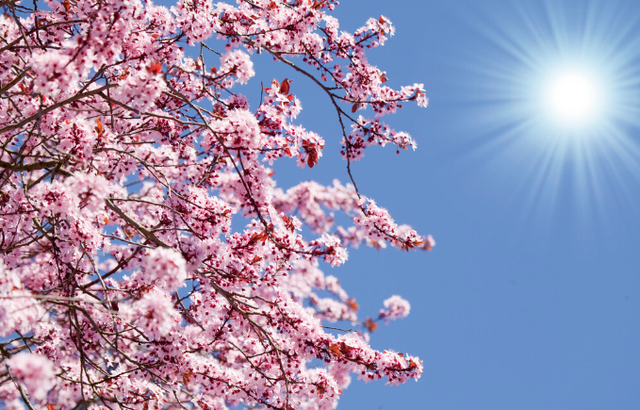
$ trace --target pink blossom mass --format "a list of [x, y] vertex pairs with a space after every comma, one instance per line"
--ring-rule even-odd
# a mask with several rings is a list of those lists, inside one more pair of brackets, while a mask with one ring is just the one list
[[[359, 379], [397, 384], [421, 377], [422, 361], [408, 354], [374, 350], [368, 342], [378, 320], [402, 318], [409, 314], [409, 303], [396, 295], [385, 301], [379, 319], [362, 318], [355, 298], [324, 270], [346, 263], [349, 249], [362, 244], [380, 249], [390, 245], [401, 250], [432, 249], [434, 240], [394, 221], [388, 211], [359, 190], [350, 166], [372, 145], [392, 145], [397, 152], [417, 146], [409, 134], [392, 129], [382, 118], [409, 103], [428, 105], [421, 83], [396, 90], [386, 85], [388, 74], [367, 62], [366, 49], [382, 45], [395, 31], [387, 17], [372, 18], [354, 33], [343, 32], [330, 12], [339, 4], [334, 0], [240, 0], [231, 4], [199, 0], [180, 0], [170, 8], [139, 0], [55, 0], [29, 2], [2, 1], [0, 20], [0, 347], [4, 376], [0, 382], [0, 406], [7, 409], [222, 409], [238, 406], [267, 409], [333, 409], [354, 375]], [[311, 180], [286, 189], [277, 186], [272, 166], [281, 159], [311, 169], [323, 160], [323, 150], [328, 139], [342, 141], [343, 177], [327, 187]], [[326, 95], [332, 118], [340, 123], [343, 135], [322, 136], [295, 122], [302, 106], [293, 85], [305, 80]], [[267, 53], [296, 83], [283, 76], [264, 83], [260, 100], [252, 101], [237, 90], [237, 84], [258, 87], [252, 56]]]

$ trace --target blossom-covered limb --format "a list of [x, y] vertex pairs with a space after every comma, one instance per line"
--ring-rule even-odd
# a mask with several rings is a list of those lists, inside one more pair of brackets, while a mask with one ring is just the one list
[[[417, 357], [372, 349], [367, 340], [373, 328], [336, 276], [324, 274], [322, 261], [336, 267], [348, 261], [348, 250], [362, 243], [379, 248], [388, 244], [403, 249], [431, 248], [433, 240], [395, 222], [390, 213], [357, 190], [352, 165], [371, 145], [394, 145], [398, 150], [416, 146], [411, 137], [379, 120], [409, 102], [426, 105], [423, 86], [416, 84], [395, 90], [385, 84], [390, 75], [367, 62], [366, 49], [382, 45], [393, 33], [393, 26], [383, 15], [350, 34], [342, 30], [330, 13], [337, 1], [242, 0], [233, 4], [180, 0], [171, 8], [137, 0], [48, 1], [46, 9], [5, 1], [0, 19], [0, 262], [0, 336], [8, 338], [2, 345], [2, 361], [14, 377], [0, 380], [0, 400], [8, 410], [28, 403], [35, 408], [73, 409], [226, 408], [239, 405], [280, 410], [334, 408], [353, 373], [366, 381], [386, 378], [392, 385], [420, 377], [422, 366]], [[277, 186], [273, 168], [276, 161], [293, 160], [298, 166], [313, 168], [324, 160], [325, 138], [295, 122], [302, 108], [292, 76], [271, 80], [254, 107], [238, 86], [256, 77], [251, 53], [269, 53], [285, 68], [297, 72], [325, 93], [341, 127], [349, 184], [320, 185], [310, 180], [284, 190]], [[408, 302], [392, 296], [377, 320], [405, 317], [409, 310]], [[335, 330], [353, 327], [361, 332]]]

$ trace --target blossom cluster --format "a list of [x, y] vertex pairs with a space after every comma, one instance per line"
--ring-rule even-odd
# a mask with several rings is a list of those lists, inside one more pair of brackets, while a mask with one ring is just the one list
[[387, 321], [407, 317], [410, 311], [410, 306], [409, 302], [398, 295], [394, 295], [387, 299], [383, 302], [385, 309], [381, 309], [378, 317], [383, 318]]
[[[431, 250], [434, 240], [396, 222], [388, 211], [359, 191], [349, 167], [372, 145], [393, 145], [397, 150], [415, 148], [414, 139], [380, 120], [410, 102], [427, 106], [424, 87], [419, 83], [396, 90], [386, 85], [388, 74], [368, 62], [365, 50], [385, 44], [395, 29], [385, 16], [370, 20], [353, 34], [342, 30], [330, 12], [338, 5], [336, 0], [240, 0], [230, 3], [207, 0], [179, 0], [171, 8], [140, 0], [47, 0], [45, 8], [28, 2], [4, 1], [0, 15], [0, 266], [0, 357], [5, 373], [0, 382], [0, 408], [91, 409], [224, 409], [238, 406], [279, 410], [334, 408], [354, 375], [367, 381], [383, 379], [393, 385], [421, 377], [422, 361], [408, 354], [372, 349], [368, 338], [377, 325], [371, 318], [363, 319], [356, 299], [322, 268], [345, 264], [351, 247], [365, 246]], [[328, 187], [309, 180], [285, 189], [275, 184], [275, 162], [290, 160], [302, 168], [313, 168], [322, 161], [327, 139], [295, 122], [303, 106], [293, 91], [306, 78], [328, 97], [331, 119], [338, 115], [349, 184], [336, 180]], [[257, 53], [268, 55], [294, 78], [268, 79], [257, 102], [238, 92], [257, 75], [252, 58]], [[377, 320], [407, 317], [410, 304], [397, 295], [386, 300]]]

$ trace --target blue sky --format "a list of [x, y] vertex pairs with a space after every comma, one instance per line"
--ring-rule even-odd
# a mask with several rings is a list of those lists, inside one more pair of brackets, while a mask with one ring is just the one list
[[[416, 1], [345, 0], [335, 11], [344, 29], [355, 30], [369, 17], [387, 16], [397, 27], [396, 35], [383, 47], [372, 51], [371, 60], [386, 72], [392, 86], [424, 82], [430, 101], [429, 109], [408, 108], [389, 120], [396, 128], [410, 132], [418, 142], [418, 151], [397, 156], [393, 149], [372, 148], [353, 170], [362, 192], [390, 210], [398, 222], [409, 223], [425, 234], [432, 233], [438, 244], [431, 253], [361, 250], [353, 251], [347, 266], [330, 271], [359, 302], [363, 311], [375, 315], [386, 297], [398, 293], [413, 303], [410, 318], [384, 326], [372, 336], [373, 347], [408, 352], [423, 358], [425, 370], [421, 381], [397, 387], [355, 382], [344, 393], [339, 409], [519, 409], [640, 409], [640, 276], [638, 270], [640, 259], [640, 100], [640, 3], [629, 1], [526, 1], [486, 0]], [[297, 77], [291, 86], [305, 108], [299, 121], [328, 140], [324, 158], [315, 169], [294, 173], [294, 165], [277, 168], [281, 187], [298, 178], [328, 183], [334, 178], [349, 179], [338, 156], [339, 130], [328, 102]], [[548, 80], [567, 67], [587, 71], [599, 81], [600, 112], [572, 128], [549, 117]], [[292, 76], [280, 69], [278, 77]]]

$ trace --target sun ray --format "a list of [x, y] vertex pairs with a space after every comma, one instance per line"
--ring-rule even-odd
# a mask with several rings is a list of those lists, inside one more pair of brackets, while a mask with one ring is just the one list
[[539, 5], [521, 0], [513, 10], [502, 10], [491, 16], [470, 12], [469, 22], [487, 41], [487, 46], [470, 50], [459, 68], [465, 70], [472, 82], [459, 85], [459, 94], [471, 105], [467, 128], [487, 138], [477, 156], [492, 164], [501, 163], [510, 169], [509, 175], [497, 174], [499, 178], [508, 179], [514, 195], [524, 195], [530, 203], [530, 212], [538, 212], [540, 205], [551, 213], [561, 197], [581, 208], [576, 214], [586, 218], [594, 213], [604, 213], [611, 205], [632, 207], [632, 197], [640, 192], [640, 100], [640, 39], [631, 35], [639, 20], [635, 13], [616, 2], [618, 7], [595, 1], [586, 2], [569, 10], [560, 2], [546, 1]]

